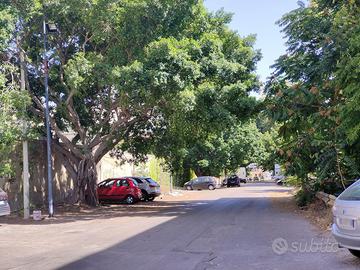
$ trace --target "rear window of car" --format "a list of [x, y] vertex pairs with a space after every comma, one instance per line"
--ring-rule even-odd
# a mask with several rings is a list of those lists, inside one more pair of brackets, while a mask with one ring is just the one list
[[98, 187], [105, 187], [109, 181], [110, 180], [105, 180], [107, 181], [104, 181], [98, 184]]
[[3, 192], [4, 192], [0, 187], [0, 193]]
[[151, 178], [146, 178], [145, 180], [150, 184], [156, 184], [158, 183]]
[[358, 181], [345, 190], [344, 192], [340, 194], [339, 198], [340, 200], [353, 201], [360, 201], [360, 181]]

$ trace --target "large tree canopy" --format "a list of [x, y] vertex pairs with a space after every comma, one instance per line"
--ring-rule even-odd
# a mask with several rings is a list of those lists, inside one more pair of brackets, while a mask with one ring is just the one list
[[[230, 31], [226, 24], [230, 22], [231, 16], [221, 11], [211, 16], [202, 8], [195, 21], [191, 25], [191, 33], [187, 34], [185, 39], [179, 41], [172, 39], [160, 39], [160, 44], [171, 44], [173, 55], [183, 55], [185, 52], [189, 60], [186, 65], [191, 68], [190, 74], [194, 76], [191, 85], [187, 85], [172, 103], [172, 107], [162, 107], [163, 129], [158, 129], [153, 141], [147, 145], [157, 156], [163, 158], [172, 171], [178, 176], [192, 168], [199, 175], [219, 175], [225, 170], [234, 170], [246, 161], [246, 147], [256, 147], [244, 145], [252, 140], [243, 134], [253, 135], [249, 132], [244, 131], [250, 126], [245, 122], [258, 110], [258, 103], [254, 97], [250, 97], [249, 92], [258, 90], [259, 84], [255, 71], [256, 64], [260, 57], [260, 53], [253, 48], [255, 38], [251, 36], [242, 39], [236, 32]], [[146, 149], [146, 143], [143, 138], [137, 137], [133, 140], [128, 140], [126, 144], [122, 145], [122, 150], [132, 149], [137, 153], [141, 148]], [[236, 151], [242, 151], [241, 155], [235, 156]], [[179, 184], [187, 179], [181, 178]], [[201, 28], [203, 32], [199, 32]]]
[[[74, 201], [86, 201], [91, 204], [96, 204], [95, 188], [96, 182], [96, 163], [116, 145], [125, 146], [126, 150], [147, 149], [149, 142], [173, 143], [172, 148], [182, 143], [183, 134], [195, 134], [194, 139], [209, 138], [211, 132], [226, 127], [236, 119], [246, 119], [252, 112], [256, 101], [247, 95], [252, 90], [256, 89], [258, 84], [254, 71], [260, 53], [253, 50], [253, 37], [241, 39], [238, 34], [229, 30], [227, 26], [231, 16], [222, 12], [211, 14], [207, 12], [201, 1], [161, 0], [150, 1], [146, 0], [68, 0], [48, 1], [44, 7], [39, 0], [21, 1], [9, 0], [1, 3], [1, 21], [0, 44], [5, 61], [19, 66], [19, 50], [25, 51], [26, 88], [33, 101], [28, 111], [35, 122], [44, 122], [44, 70], [49, 68], [49, 84], [51, 112], [50, 118], [54, 148], [65, 156], [65, 165], [75, 182]], [[57, 22], [59, 32], [49, 36], [47, 56], [50, 60], [44, 65], [44, 53], [42, 39], [42, 21], [45, 17], [48, 22]], [[187, 128], [178, 124], [177, 117], [186, 118], [192, 125]], [[172, 160], [180, 151], [173, 151], [168, 153]], [[11, 82], [8, 75], [2, 85], [8, 86]], [[44, 133], [43, 125], [38, 125], [38, 133]], [[157, 152], [166, 155], [156, 146]], [[166, 137], [173, 141], [162, 140]]]

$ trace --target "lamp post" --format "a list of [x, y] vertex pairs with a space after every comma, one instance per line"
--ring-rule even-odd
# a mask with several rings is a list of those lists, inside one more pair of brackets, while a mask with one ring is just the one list
[[50, 124], [49, 105], [49, 100], [48, 77], [48, 66], [47, 43], [47, 33], [52, 33], [57, 32], [56, 24], [52, 23], [46, 23], [46, 19], [44, 17], [43, 24], [43, 31], [44, 53], [44, 73], [45, 95], [45, 110], [47, 141], [47, 170], [48, 192], [48, 205], [49, 217], [54, 217], [53, 198], [53, 192], [52, 181], [53, 183], [52, 174], [52, 165], [51, 142], [51, 128]]

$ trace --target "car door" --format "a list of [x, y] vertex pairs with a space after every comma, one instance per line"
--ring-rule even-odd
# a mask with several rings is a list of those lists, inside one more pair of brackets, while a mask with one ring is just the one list
[[207, 189], [210, 182], [210, 178], [208, 177], [203, 177], [201, 181], [202, 181], [202, 186], [201, 184], [202, 188], [203, 189]]
[[111, 199], [107, 197], [111, 189], [111, 181], [113, 184], [113, 180], [106, 180], [100, 183], [99, 183], [97, 191], [99, 199], [101, 200], [104, 199]]
[[195, 178], [197, 179], [192, 180], [192, 184], [191, 184], [193, 189], [199, 189], [200, 187], [200, 183], [199, 178]]
[[130, 185], [127, 179], [118, 179], [115, 184], [114, 187], [114, 198], [116, 198], [118, 200], [122, 200], [126, 198], [126, 197], [129, 193]]
[[106, 199], [111, 200], [116, 199], [115, 194], [116, 190], [115, 189], [115, 185], [116, 179], [111, 179], [104, 185], [103, 190], [103, 197]]

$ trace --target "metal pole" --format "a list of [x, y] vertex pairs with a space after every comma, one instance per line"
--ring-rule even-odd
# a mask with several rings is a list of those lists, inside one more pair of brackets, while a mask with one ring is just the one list
[[43, 26], [44, 48], [44, 74], [45, 92], [46, 114], [46, 120], [47, 142], [47, 165], [48, 195], [48, 199], [49, 217], [53, 217], [54, 213], [53, 205], [53, 201], [52, 178], [52, 165], [51, 142], [50, 120], [49, 111], [49, 100], [48, 77], [48, 67], [47, 44], [47, 36], [46, 21], [44, 17]]
[[[26, 140], [27, 126], [25, 118], [23, 121], [23, 134], [24, 138], [23, 143], [23, 193], [24, 215], [24, 219], [29, 219], [30, 215], [29, 198], [29, 173], [28, 152], [28, 141]], [[25, 73], [24, 58], [24, 54], [23, 50], [20, 48], [19, 56], [20, 55], [20, 87], [22, 91], [25, 91]]]

